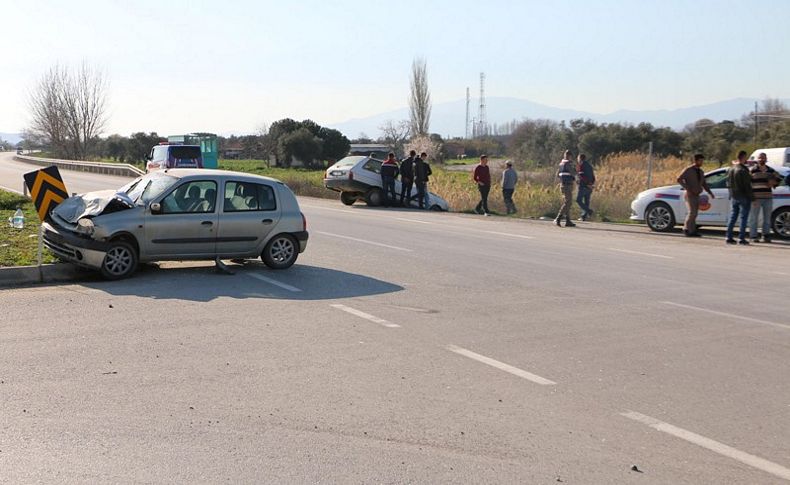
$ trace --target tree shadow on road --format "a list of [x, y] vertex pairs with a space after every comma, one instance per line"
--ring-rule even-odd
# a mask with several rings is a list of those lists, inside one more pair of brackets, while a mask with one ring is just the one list
[[402, 291], [404, 287], [363, 275], [313, 266], [297, 264], [287, 270], [277, 271], [269, 269], [260, 262], [249, 261], [242, 265], [230, 264], [229, 268], [236, 273], [232, 275], [217, 272], [212, 265], [169, 268], [150, 266], [144, 268], [132, 278], [119, 281], [86, 281], [83, 286], [118, 296], [128, 295], [159, 300], [167, 299], [206, 302], [221, 298], [247, 299], [254, 298], [280, 300], [327, 300], [367, 296]]

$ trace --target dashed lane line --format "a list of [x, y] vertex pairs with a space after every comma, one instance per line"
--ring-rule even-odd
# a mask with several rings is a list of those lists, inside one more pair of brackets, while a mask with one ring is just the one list
[[400, 328], [400, 325], [396, 324], [361, 311], [341, 304], [331, 304], [332, 307], [356, 316], [381, 325], [388, 328]]
[[376, 242], [342, 235], [320, 231], [315, 231], [316, 233], [324, 235], [353, 241], [371, 245], [388, 248], [390, 249], [408, 252], [412, 252], [414, 250], [409, 249]]
[[666, 433], [729, 458], [733, 459], [754, 468], [758, 469], [785, 480], [790, 480], [790, 469], [757, 456], [739, 450], [706, 437], [634, 411], [629, 411], [620, 414], [627, 418], [639, 422], [659, 431]]
[[482, 231], [489, 234], [499, 235], [518, 238], [529, 239], [534, 239], [534, 236], [521, 235], [508, 233], [493, 231]]
[[293, 286], [289, 285], [256, 273], [246, 273], [247, 276], [254, 278], [279, 287], [288, 291], [295, 292], [301, 292], [302, 290]]
[[556, 385], [556, 382], [550, 380], [502, 362], [454, 345], [448, 345], [447, 348], [450, 351], [485, 364], [504, 371], [530, 381], [542, 385]]
[[669, 301], [665, 301], [661, 303], [673, 306], [683, 308], [704, 312], [732, 319], [737, 319], [784, 329], [790, 329], [790, 325], [786, 324], [769, 321], [723, 312], [690, 305], [682, 304]]

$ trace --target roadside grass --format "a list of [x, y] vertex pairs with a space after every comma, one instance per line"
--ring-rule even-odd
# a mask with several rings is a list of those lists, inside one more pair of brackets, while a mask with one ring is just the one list
[[[32, 202], [28, 199], [20, 195], [11, 192], [0, 190], [0, 267], [9, 266], [37, 265], [38, 237], [39, 220]], [[15, 229], [10, 226], [8, 219], [13, 216], [17, 208], [21, 208], [25, 216], [25, 225], [23, 229]], [[42, 263], [49, 263], [57, 260], [45, 247], [42, 252]]]
[[323, 185], [324, 169], [312, 170], [301, 168], [290, 168], [268, 167], [265, 160], [229, 160], [221, 159], [218, 163], [220, 169], [256, 174], [274, 178], [283, 182], [291, 188], [297, 195], [333, 199], [339, 198], [339, 193], [326, 189]]

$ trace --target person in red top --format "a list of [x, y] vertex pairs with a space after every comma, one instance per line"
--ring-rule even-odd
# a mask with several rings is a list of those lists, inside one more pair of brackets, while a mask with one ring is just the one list
[[481, 198], [475, 209], [476, 213], [488, 216], [490, 215], [487, 202], [488, 195], [490, 190], [491, 180], [489, 167], [487, 166], [488, 160], [487, 155], [480, 155], [480, 164], [476, 166], [473, 173], [473, 180], [477, 183]]

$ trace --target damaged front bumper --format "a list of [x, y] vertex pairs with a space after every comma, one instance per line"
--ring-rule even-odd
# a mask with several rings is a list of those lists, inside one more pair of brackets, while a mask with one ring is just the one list
[[48, 222], [43, 222], [43, 243], [50, 251], [60, 259], [79, 266], [95, 269], [100, 269], [103, 264], [109, 244], [101, 241], [97, 241], [87, 237], [78, 235], [66, 230], [60, 229]]

